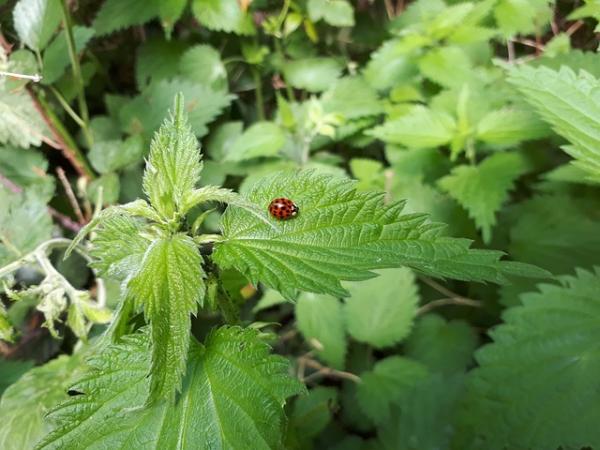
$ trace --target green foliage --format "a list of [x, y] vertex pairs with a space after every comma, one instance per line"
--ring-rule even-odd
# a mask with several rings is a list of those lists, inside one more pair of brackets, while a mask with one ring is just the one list
[[61, 19], [61, 13], [60, 2], [56, 0], [19, 0], [14, 7], [13, 14], [14, 26], [21, 41], [30, 48], [35, 51], [40, 51], [45, 47], [54, 32], [58, 26]]
[[600, 112], [595, 94], [598, 90], [599, 82], [597, 78], [585, 72], [576, 73], [568, 67], [564, 67], [557, 71], [543, 67], [533, 68], [525, 65], [519, 68], [510, 69], [508, 80], [522, 92], [528, 102], [537, 109], [543, 119], [551, 125], [556, 132], [573, 144], [562, 148], [575, 159], [574, 163], [588, 172], [593, 179], [598, 180], [600, 176], [600, 155], [598, 151]]
[[153, 345], [150, 394], [152, 400], [171, 396], [180, 388], [190, 341], [190, 314], [195, 314], [198, 304], [202, 304], [205, 288], [202, 280], [204, 275], [201, 265], [202, 259], [192, 239], [182, 234], [156, 239], [146, 251], [138, 271], [131, 279], [128, 286], [130, 294], [135, 298], [137, 306], [143, 306], [146, 318], [151, 322], [151, 330]]
[[[9, 361], [0, 361], [0, 448], [116, 448], [410, 450], [578, 449], [599, 447], [595, 345], [600, 246], [598, 64], [597, 53], [598, 1], [460, 0], [361, 1], [339, 0], [101, 0], [94, 2], [51, 0], [0, 1], [0, 163], [0, 340], [0, 351]], [[299, 206], [299, 214], [284, 221], [270, 216], [269, 203], [284, 196]], [[80, 346], [93, 339], [83, 365]]]
[[343, 368], [346, 354], [346, 344], [344, 321], [341, 304], [338, 299], [328, 296], [307, 293], [300, 296], [295, 307], [295, 312], [298, 322], [298, 327], [307, 342], [316, 349], [320, 358], [335, 368]]
[[[192, 343], [182, 394], [176, 404], [164, 402], [144, 408], [144, 394], [149, 388], [150, 380], [147, 376], [151, 366], [148, 333], [138, 333], [124, 338], [122, 343], [112, 345], [89, 360], [90, 368], [70, 388], [83, 394], [71, 398], [52, 410], [50, 418], [55, 425], [52, 430], [38, 445], [38, 449], [86, 448], [99, 445], [109, 448], [125, 448], [141, 444], [161, 448], [185, 448], [206, 449], [218, 447], [267, 449], [280, 447], [285, 423], [283, 408], [286, 398], [302, 391], [301, 385], [287, 375], [287, 362], [283, 358], [269, 354], [269, 348], [253, 329], [225, 328], [216, 330], [208, 336], [204, 344]], [[198, 440], [198, 430], [203, 430], [202, 438]], [[104, 427], [98, 427], [98, 421], [103, 423]]]
[[495, 214], [507, 200], [509, 191], [514, 188], [514, 181], [526, 171], [526, 163], [519, 154], [511, 153], [495, 153], [476, 166], [470, 166], [464, 165], [455, 167], [449, 175], [439, 180], [439, 186], [469, 211], [469, 215], [474, 219], [477, 226], [482, 232], [484, 242], [489, 243], [491, 239], [491, 231], [496, 222]]
[[502, 281], [506, 274], [543, 276], [542, 272], [523, 265], [499, 260], [501, 254], [491, 251], [469, 249], [469, 241], [440, 237], [440, 224], [429, 224], [423, 215], [401, 215], [403, 203], [384, 206], [382, 193], [358, 193], [350, 181], [317, 174], [309, 170], [295, 173], [278, 173], [265, 178], [254, 186], [248, 197], [253, 202], [266, 208], [272, 199], [283, 196], [294, 200], [301, 210], [299, 216], [287, 222], [277, 224], [274, 229], [242, 210], [228, 210], [223, 217], [223, 239], [215, 247], [213, 258], [223, 268], [233, 267], [243, 273], [254, 283], [260, 281], [292, 298], [297, 289], [346, 297], [347, 291], [340, 285], [340, 280], [364, 280], [372, 275], [368, 270], [406, 265], [425, 273], [462, 279]]
[[[9, 192], [7, 189], [0, 187], [0, 264], [3, 265], [18, 258], [35, 249], [41, 242], [50, 238], [52, 230], [52, 223], [47, 209], [45, 196], [35, 189], [28, 190], [18, 194]], [[22, 233], [25, 228], [28, 233]]]
[[234, 33], [244, 35], [253, 35], [255, 31], [251, 17], [247, 12], [242, 10], [241, 6], [237, 0], [192, 0], [192, 10], [196, 18], [201, 24], [209, 29]]
[[457, 372], [463, 372], [471, 362], [473, 351], [477, 348], [478, 340], [476, 333], [467, 322], [460, 320], [447, 321], [442, 317], [436, 314], [427, 314], [416, 322], [413, 332], [406, 342], [406, 355], [426, 365], [433, 372], [439, 372], [447, 375]]
[[67, 398], [66, 391], [80, 364], [79, 358], [75, 356], [69, 357], [63, 356], [40, 367], [34, 368], [27, 372], [4, 392], [0, 401], [0, 447], [7, 450], [20, 450], [33, 447], [49, 430], [49, 425], [44, 419], [48, 411], [59, 402]]
[[353, 9], [349, 2], [345, 0], [309, 0], [307, 5], [310, 18], [314, 21], [324, 20], [326, 22], [331, 25], [341, 27], [350, 26], [354, 26], [354, 17]]
[[[597, 447], [600, 443], [592, 424], [597, 420], [597, 372], [600, 361], [595, 351], [600, 313], [597, 293], [600, 286], [600, 273], [579, 270], [576, 276], [563, 277], [560, 285], [541, 285], [539, 291], [522, 296], [522, 304], [506, 311], [503, 324], [490, 333], [495, 342], [475, 353], [480, 367], [471, 374], [461, 422], [471, 447], [491, 449], [568, 448]], [[503, 407], [509, 401], [510, 409]], [[589, 412], [584, 415], [579, 414], [584, 410]]]
[[414, 275], [408, 268], [381, 270], [378, 277], [362, 282], [345, 283], [350, 295], [344, 306], [344, 314], [349, 334], [358, 341], [368, 343], [377, 348], [391, 346], [402, 340], [409, 334], [416, 311], [417, 304], [419, 300]]
[[428, 375], [427, 369], [420, 363], [398, 356], [393, 356], [380, 360], [372, 370], [361, 375], [362, 381], [357, 390], [357, 402], [360, 407], [374, 423], [381, 423], [390, 420], [392, 407], [400, 402], [405, 394]]
[[[160, 8], [161, 1], [157, 0], [128, 0], [124, 1], [118, 0], [105, 0], [97, 14], [92, 25], [97, 35], [105, 35], [121, 29], [143, 24], [158, 16]], [[163, 3], [171, 2], [168, 0]]]
[[149, 199], [151, 204], [164, 219], [172, 219], [176, 212], [182, 209], [185, 196], [193, 189], [199, 178], [202, 167], [197, 146], [197, 142], [184, 114], [183, 96], [178, 96], [174, 108], [173, 114], [162, 126], [153, 139], [143, 181], [144, 190]]

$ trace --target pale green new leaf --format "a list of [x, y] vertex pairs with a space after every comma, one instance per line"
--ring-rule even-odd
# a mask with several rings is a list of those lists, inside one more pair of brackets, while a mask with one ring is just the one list
[[532, 140], [542, 138], [548, 135], [549, 131], [548, 127], [531, 112], [513, 108], [503, 108], [503, 109], [492, 111], [485, 115], [478, 123], [476, 133], [478, 139], [486, 143], [494, 145], [511, 146], [523, 141]]
[[354, 12], [352, 7], [347, 0], [309, 0], [307, 6], [310, 19], [315, 22], [322, 19], [329, 24], [333, 26], [344, 27], [350, 27], [354, 25]]
[[47, 411], [59, 402], [67, 399], [67, 390], [72, 381], [73, 374], [80, 364], [79, 358], [62, 356], [42, 366], [34, 368], [27, 372], [4, 392], [0, 401], [0, 447], [4, 450], [18, 450], [31, 449], [49, 430], [49, 425], [45, 418]]
[[478, 339], [475, 331], [467, 322], [460, 320], [447, 321], [441, 316], [434, 314], [427, 314], [417, 321], [413, 331], [405, 343], [406, 355], [424, 364], [433, 372], [439, 372], [445, 375], [464, 371], [472, 360], [474, 351], [478, 344]]
[[491, 231], [496, 222], [495, 214], [508, 199], [509, 191], [513, 188], [515, 180], [527, 170], [526, 163], [520, 154], [514, 153], [495, 153], [476, 166], [464, 165], [455, 167], [449, 175], [439, 180], [440, 187], [461, 204], [469, 213], [482, 233], [484, 242], [489, 243], [491, 239]]
[[503, 317], [505, 322], [490, 333], [494, 342], [475, 353], [479, 366], [470, 376], [468, 392], [461, 419], [465, 441], [461, 448], [509, 449], [517, 450], [566, 448], [564, 449], [600, 448], [600, 438], [596, 425], [600, 419], [600, 412], [597, 407], [600, 400], [600, 355], [598, 348], [600, 336], [600, 272], [597, 268], [594, 272], [579, 270], [576, 276], [561, 277], [562, 285], [541, 285], [538, 292], [521, 296], [522, 304], [506, 311]]
[[251, 15], [242, 9], [238, 0], [192, 0], [192, 10], [194, 15], [201, 25], [211, 30], [230, 32], [242, 35], [254, 35], [255, 31]]
[[374, 128], [367, 133], [387, 143], [396, 144], [401, 144], [410, 148], [426, 148], [435, 147], [448, 144], [451, 140], [455, 132], [456, 125], [454, 119], [450, 115], [440, 111], [434, 111], [423, 106], [416, 106], [404, 115], [394, 119], [388, 120], [382, 125]]
[[334, 368], [343, 369], [346, 351], [346, 341], [342, 308], [338, 299], [328, 296], [303, 293], [296, 302], [295, 313], [298, 324], [298, 328], [308, 343], [317, 350], [319, 357]]
[[36, 448], [45, 450], [74, 448], [83, 449], [101, 448], [112, 449], [145, 448], [195, 450], [210, 450], [220, 448], [265, 450], [282, 448], [285, 423], [283, 406], [289, 396], [302, 392], [302, 385], [288, 375], [289, 365], [284, 358], [269, 354], [269, 346], [260, 340], [256, 329], [221, 328], [209, 334], [203, 346], [193, 342], [188, 363], [187, 374], [181, 396], [175, 404], [165, 402], [144, 408], [144, 395], [149, 388], [150, 380], [147, 376], [151, 366], [148, 337], [144, 332], [125, 337], [122, 343], [110, 346], [90, 360], [91, 369], [71, 388], [83, 394], [68, 400], [53, 410], [48, 419], [57, 426]]
[[536, 33], [552, 19], [552, 9], [548, 0], [499, 0], [494, 9], [494, 15], [500, 31], [508, 38], [512, 37], [517, 34], [527, 35]]
[[182, 210], [185, 197], [193, 190], [199, 179], [202, 168], [197, 140], [192, 131], [185, 113], [183, 96], [179, 94], [176, 98], [171, 117], [167, 119], [153, 138], [143, 180], [144, 189], [153, 207], [165, 218], [172, 218], [175, 213]]
[[414, 276], [411, 270], [406, 268], [379, 270], [379, 276], [372, 279], [360, 282], [344, 283], [350, 294], [344, 305], [344, 314], [348, 332], [352, 337], [360, 342], [365, 342], [375, 347], [386, 347], [398, 343], [408, 335], [412, 327], [413, 320], [416, 314], [419, 298]]
[[575, 159], [575, 164], [588, 172], [596, 181], [600, 181], [600, 80], [583, 71], [577, 74], [566, 66], [557, 71], [542, 67], [533, 68], [526, 65], [512, 68], [509, 72], [509, 82], [518, 88], [525, 98], [539, 113], [543, 119], [550, 124], [555, 131], [573, 144], [562, 148]]
[[60, 23], [61, 17], [61, 11], [60, 0], [19, 0], [16, 4], [13, 10], [13, 15], [14, 27], [21, 41], [30, 48], [35, 51], [41, 51], [45, 46]]
[[400, 401], [405, 393], [428, 375], [427, 368], [420, 363], [400, 356], [391, 356], [377, 362], [372, 370], [361, 374], [361, 383], [357, 386], [356, 397], [358, 405], [375, 424], [380, 424], [390, 419], [391, 408]]
[[290, 171], [271, 174], [254, 184], [247, 199], [266, 210], [272, 199], [279, 197], [291, 198], [301, 209], [297, 217], [281, 223], [271, 217], [275, 230], [242, 209], [228, 209], [222, 219], [223, 240], [214, 244], [213, 260], [223, 268], [234, 267], [256, 284], [260, 281], [293, 299], [297, 290], [347, 296], [347, 291], [340, 285], [340, 280], [363, 280], [374, 276], [370, 270], [403, 266], [408, 266], [430, 275], [468, 280], [504, 282], [507, 274], [526, 276], [547, 276], [545, 272], [520, 263], [501, 261], [502, 252], [470, 249], [470, 240], [440, 237], [442, 225], [429, 223], [423, 214], [401, 215], [403, 203], [384, 204], [384, 194], [375, 192], [357, 192], [352, 181], [310, 171]]
[[163, 398], [172, 399], [177, 391], [181, 390], [181, 383], [185, 370], [191, 334], [191, 315], [197, 312], [198, 305], [203, 303], [205, 287], [203, 279], [205, 275], [202, 268], [202, 258], [193, 240], [184, 234], [176, 235], [155, 240], [147, 249], [138, 271], [132, 278], [128, 285], [128, 291], [134, 298], [138, 306], [143, 306], [145, 316], [151, 325], [152, 347], [152, 361], [150, 373], [150, 402]]
[[118, 280], [124, 280], [130, 277], [139, 270], [139, 266], [146, 251], [151, 243], [149, 236], [144, 235], [146, 228], [143, 222], [125, 213], [111, 215], [101, 221], [92, 241], [93, 245], [90, 253], [94, 260], [89, 264], [92, 268], [96, 269], [101, 276], [106, 276]]

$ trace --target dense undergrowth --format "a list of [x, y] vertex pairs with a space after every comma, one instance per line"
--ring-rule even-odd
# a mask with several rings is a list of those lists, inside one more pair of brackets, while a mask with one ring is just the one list
[[[599, 1], [495, 0], [470, 1], [272, 0], [0, 0], [0, 353], [0, 449], [330, 449], [335, 450], [600, 449], [600, 350], [600, 60], [597, 56]], [[291, 200], [299, 212], [283, 221], [270, 213], [269, 204], [280, 197]]]

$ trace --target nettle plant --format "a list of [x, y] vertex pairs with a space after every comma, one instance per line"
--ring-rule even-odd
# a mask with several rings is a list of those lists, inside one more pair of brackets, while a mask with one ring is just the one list
[[[283, 445], [286, 423], [284, 408], [287, 398], [305, 391], [303, 384], [291, 375], [288, 359], [270, 353], [269, 341], [272, 335], [263, 331], [260, 323], [244, 324], [240, 319], [239, 306], [228, 294], [221, 276], [229, 268], [241, 272], [253, 285], [263, 284], [293, 301], [301, 291], [346, 297], [341, 280], [365, 280], [375, 275], [370, 270], [405, 266], [431, 276], [502, 283], [512, 276], [545, 277], [547, 272], [526, 264], [501, 260], [501, 251], [471, 249], [469, 240], [443, 237], [441, 224], [430, 223], [424, 214], [402, 214], [403, 202], [386, 203], [384, 193], [356, 191], [354, 181], [305, 170], [275, 172], [254, 184], [246, 197], [217, 186], [196, 187], [203, 172], [197, 140], [187, 121], [183, 96], [177, 95], [171, 114], [153, 138], [142, 183], [148, 199], [103, 209], [79, 234], [68, 250], [84, 248], [82, 240], [89, 233], [94, 233], [89, 246], [90, 266], [101, 276], [120, 281], [121, 301], [105, 334], [87, 351], [87, 363], [70, 389], [72, 397], [50, 410], [48, 420], [53, 428], [38, 444], [38, 449], [89, 448], [146, 448], [279, 448]], [[222, 234], [201, 234], [205, 213], [191, 214], [195, 207], [209, 202], [228, 203], [221, 225]], [[220, 312], [221, 321], [199, 342], [192, 333], [192, 317], [201, 310]], [[269, 214], [269, 205], [275, 198], [291, 199], [299, 208], [299, 213], [284, 220]]]

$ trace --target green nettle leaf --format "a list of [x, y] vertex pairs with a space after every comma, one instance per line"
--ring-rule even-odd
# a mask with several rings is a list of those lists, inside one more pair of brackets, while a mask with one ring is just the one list
[[552, 9], [549, 2], [545, 0], [500, 0], [495, 7], [494, 11], [494, 15], [500, 29], [506, 37], [511, 37], [517, 34], [533, 34], [540, 31], [540, 28], [552, 18]]
[[31, 49], [37, 51], [41, 51], [46, 45], [59, 24], [61, 19], [61, 10], [60, 1], [56, 0], [19, 0], [16, 4], [13, 11], [13, 16], [14, 26], [21, 41]]
[[40, 146], [45, 139], [51, 136], [48, 126], [36, 108], [30, 95], [25, 89], [14, 90], [14, 91], [3, 85], [4, 77], [0, 79], [0, 144], [9, 144], [26, 149], [31, 146]]
[[286, 62], [283, 66], [283, 71], [286, 82], [290, 83], [293, 87], [300, 89], [305, 89], [311, 92], [319, 92], [324, 91], [330, 87], [337, 79], [341, 74], [343, 67], [339, 62], [332, 58], [322, 57], [315, 57], [291, 61]]
[[105, 0], [97, 14], [92, 25], [98, 36], [108, 34], [118, 30], [141, 24], [148, 22], [159, 15], [161, 3], [167, 3], [167, 0]]
[[598, 344], [600, 337], [600, 269], [593, 272], [578, 270], [576, 276], [561, 277], [562, 285], [541, 285], [538, 292], [521, 295], [522, 305], [507, 310], [504, 314], [504, 323], [490, 333], [494, 342], [475, 353], [480, 367], [471, 373], [461, 421], [464, 441], [459, 448], [513, 449], [600, 448], [600, 438], [596, 426], [600, 418], [597, 406], [600, 401], [600, 382], [597, 375], [600, 370]]
[[128, 284], [128, 291], [135, 298], [137, 305], [143, 305], [145, 317], [151, 323], [152, 349], [152, 363], [150, 371], [151, 384], [150, 402], [163, 397], [172, 398], [181, 386], [181, 381], [184, 374], [190, 341], [191, 318], [189, 314], [195, 314], [199, 305], [203, 302], [205, 287], [203, 279], [205, 275], [202, 268], [202, 258], [193, 240], [184, 233], [156, 240], [148, 247], [138, 271]]
[[515, 180], [527, 170], [526, 164], [522, 156], [516, 153], [496, 153], [487, 158], [477, 166], [464, 165], [455, 167], [449, 175], [439, 180], [439, 186], [460, 203], [474, 220], [478, 228], [482, 230], [483, 241], [488, 244], [491, 239], [491, 231], [496, 222], [495, 214], [507, 200], [509, 192], [513, 187]]
[[184, 103], [182, 95], [177, 95], [171, 118], [167, 119], [153, 138], [143, 180], [144, 189], [153, 207], [165, 218], [169, 219], [173, 217], [176, 212], [182, 210], [185, 196], [193, 190], [199, 178], [202, 167], [199, 156], [198, 144], [184, 112]]
[[91, 164], [98, 172], [103, 174], [112, 172], [140, 161], [144, 152], [144, 145], [143, 138], [139, 135], [134, 135], [123, 141], [119, 140], [99, 141], [95, 141], [88, 155]]
[[265, 210], [274, 198], [285, 197], [292, 199], [299, 207], [300, 215], [287, 221], [270, 220], [275, 228], [271, 227], [244, 210], [228, 208], [222, 219], [223, 238], [215, 244], [212, 258], [223, 268], [233, 267], [244, 274], [255, 284], [259, 282], [280, 291], [288, 298], [293, 298], [298, 290], [342, 296], [348, 295], [339, 280], [357, 281], [372, 278], [372, 269], [406, 266], [431, 275], [467, 280], [505, 282], [505, 275], [547, 276], [547, 272], [521, 263], [501, 261], [502, 252], [470, 249], [470, 240], [441, 237], [442, 224], [428, 223], [424, 214], [402, 215], [403, 202], [384, 205], [384, 194], [375, 192], [357, 192], [353, 181], [309, 171], [276, 172], [253, 185], [248, 195], [249, 200]]
[[[537, 265], [556, 274], [564, 274], [572, 272], [575, 267], [590, 268], [599, 262], [597, 256], [600, 251], [600, 234], [596, 232], [600, 226], [600, 220], [595, 213], [600, 206], [599, 202], [575, 198], [562, 194], [536, 196], [516, 206], [514, 211], [515, 223], [510, 232], [510, 254], [522, 261]], [[539, 226], [542, 221], [544, 226]]]
[[352, 6], [345, 0], [308, 0], [308, 12], [311, 20], [316, 21], [323, 19], [324, 21], [333, 26], [344, 27], [350, 27], [354, 25], [354, 14]]
[[194, 133], [198, 137], [205, 135], [208, 130], [207, 125], [228, 106], [234, 97], [222, 91], [216, 91], [206, 85], [200, 84], [181, 78], [176, 78], [168, 80], [162, 80], [152, 83], [145, 88], [140, 95], [136, 97], [119, 110], [119, 120], [124, 131], [130, 134], [142, 133], [146, 139], [150, 140], [153, 134], [163, 121], [165, 111], [171, 107], [173, 99], [178, 93], [183, 93], [186, 99], [185, 109]]
[[253, 24], [252, 17], [248, 12], [243, 10], [238, 0], [192, 0], [192, 10], [194, 15], [201, 25], [211, 30], [230, 32], [242, 35], [252, 35], [256, 32]]
[[125, 214], [117, 214], [102, 220], [100, 227], [96, 229], [95, 235], [93, 239], [93, 246], [90, 252], [94, 259], [89, 265], [98, 271], [99, 275], [106, 276], [121, 281], [129, 278], [138, 271], [144, 255], [151, 243], [150, 238], [144, 235], [145, 227], [142, 221]]
[[494, 145], [509, 146], [514, 145], [522, 141], [538, 139], [547, 136], [549, 131], [546, 125], [530, 112], [513, 108], [505, 108], [490, 112], [481, 119], [477, 125], [477, 129], [476, 134], [478, 139], [486, 143]]
[[216, 90], [227, 90], [227, 72], [225, 66], [221, 60], [219, 52], [209, 45], [197, 45], [190, 48], [183, 54], [179, 63], [179, 72], [184, 78], [210, 87]]
[[303, 439], [311, 438], [321, 433], [332, 419], [333, 411], [337, 404], [338, 390], [331, 387], [319, 387], [310, 390], [307, 395], [299, 397], [295, 400], [293, 410], [290, 419], [290, 427], [294, 430], [297, 435]]
[[356, 76], [354, 77], [347, 77], [340, 79], [326, 91], [322, 95], [321, 100], [325, 113], [334, 113], [342, 115], [346, 120], [368, 116], [377, 115], [383, 113], [384, 109], [382, 104], [377, 95], [376, 91], [368, 85], [362, 77]]
[[161, 37], [154, 37], [149, 39], [138, 47], [135, 69], [135, 77], [138, 88], [142, 90], [152, 82], [168, 79], [178, 75], [177, 67], [186, 48], [184, 43], [178, 40], [166, 40]]
[[414, 62], [409, 56], [410, 49], [406, 48], [403, 44], [401, 40], [391, 40], [385, 42], [378, 50], [371, 54], [371, 58], [364, 71], [365, 78], [370, 85], [378, 90], [386, 90], [405, 81], [409, 81], [417, 72], [417, 68]]
[[374, 128], [366, 133], [376, 137], [387, 143], [396, 144], [401, 144], [410, 148], [424, 148], [435, 147], [448, 144], [451, 140], [455, 132], [456, 124], [452, 116], [441, 111], [434, 111], [423, 106], [416, 106], [404, 115], [387, 121], [382, 125]]
[[20, 450], [33, 448], [37, 441], [49, 431], [49, 425], [45, 420], [45, 416], [49, 409], [67, 398], [67, 391], [75, 371], [81, 365], [78, 357], [62, 356], [44, 365], [31, 369], [5, 391], [0, 401], [0, 447], [4, 450]]
[[399, 356], [391, 356], [377, 362], [372, 370], [361, 374], [362, 383], [357, 386], [356, 397], [359, 406], [370, 419], [376, 424], [380, 424], [390, 419], [391, 408], [400, 401], [406, 392], [428, 376], [427, 368], [418, 362]]
[[344, 283], [350, 294], [344, 306], [344, 314], [349, 334], [358, 341], [368, 343], [376, 347], [384, 347], [393, 345], [399, 342], [409, 334], [417, 309], [417, 305], [419, 300], [415, 278], [411, 270], [406, 268], [379, 270], [379, 276], [368, 281], [349, 283]]
[[2, 359], [0, 362], [0, 396], [11, 385], [15, 383], [21, 376], [33, 367], [33, 361], [17, 361]]
[[17, 259], [36, 248], [40, 243], [50, 238], [52, 231], [52, 221], [46, 205], [46, 199], [38, 193], [36, 189], [31, 189], [18, 194], [10, 192], [5, 187], [0, 187], [0, 266]]
[[451, 443], [456, 431], [456, 416], [464, 389], [464, 376], [455, 376], [448, 378], [436, 374], [421, 380], [404, 394], [400, 402], [392, 408], [389, 420], [378, 429], [378, 442], [375, 448], [383, 450], [435, 450], [451, 448], [470, 448], [462, 446], [452, 447]]
[[230, 161], [242, 161], [260, 157], [270, 157], [277, 156], [279, 151], [283, 146], [285, 142], [285, 135], [281, 127], [272, 122], [263, 121], [255, 123], [241, 134], [233, 143], [227, 151], [225, 160]]
[[299, 329], [305, 338], [316, 350], [320, 358], [335, 368], [343, 369], [347, 346], [343, 318], [342, 307], [338, 299], [328, 296], [303, 293], [296, 302], [295, 313]]
[[[57, 81], [64, 73], [70, 62], [65, 31], [57, 35], [44, 52], [43, 57], [43, 69], [42, 73], [43, 77], [41, 82], [48, 85]], [[94, 34], [94, 30], [91, 28], [76, 26], [72, 30], [75, 43], [76, 52], [79, 54], [84, 50], [87, 44]]]
[[283, 407], [287, 398], [303, 391], [302, 384], [288, 375], [289, 364], [283, 357], [271, 355], [268, 345], [261, 341], [256, 330], [224, 327], [212, 332], [202, 345], [195, 343], [191, 346], [187, 372], [181, 396], [175, 404], [165, 402], [143, 408], [144, 393], [149, 389], [150, 380], [147, 376], [151, 366], [147, 333], [126, 336], [122, 343], [109, 346], [100, 354], [93, 356], [89, 362], [91, 367], [71, 389], [83, 394], [71, 398], [54, 409], [49, 416], [51, 423], [56, 424], [51, 433], [38, 444], [38, 450], [74, 448], [172, 448], [206, 450], [218, 448], [265, 449], [281, 448], [285, 425]]
[[416, 323], [413, 331], [405, 343], [406, 355], [424, 364], [433, 372], [439, 372], [443, 374], [450, 374], [464, 371], [473, 359], [473, 353], [479, 342], [475, 331], [467, 322], [460, 320], [447, 321], [442, 317], [435, 314], [427, 314]]
[[557, 71], [542, 66], [535, 68], [525, 65], [510, 69], [508, 81], [518, 88], [525, 98], [539, 113], [542, 119], [548, 122], [557, 133], [569, 141], [572, 145], [564, 146], [563, 150], [576, 159], [574, 163], [589, 173], [594, 180], [600, 181], [600, 109], [598, 92], [600, 92], [600, 80], [586, 72], [582, 71], [578, 74], [566, 66]]
[[160, 2], [159, 7], [159, 15], [162, 25], [165, 30], [167, 37], [170, 37], [172, 31], [175, 23], [182, 15], [187, 4], [187, 0], [169, 0]]
[[427, 78], [445, 87], [460, 87], [472, 77], [474, 71], [470, 60], [466, 52], [459, 47], [451, 46], [444, 46], [432, 50], [426, 53], [418, 62], [419, 68], [422, 74]]

